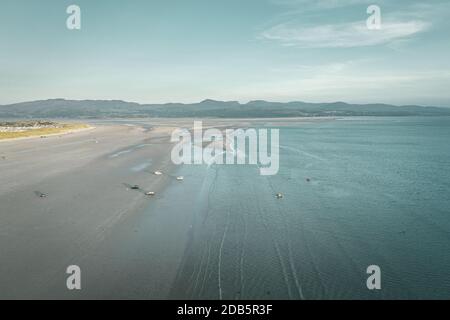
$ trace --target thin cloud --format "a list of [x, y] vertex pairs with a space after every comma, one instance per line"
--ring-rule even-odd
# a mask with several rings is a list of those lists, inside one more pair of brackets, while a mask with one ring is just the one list
[[[334, 8], [351, 6], [353, 5], [368, 4], [373, 2], [373, 0], [271, 0], [271, 3], [278, 5], [283, 5], [283, 6], [300, 8], [307, 9], [330, 9]], [[377, 2], [380, 3], [380, 1]]]
[[278, 41], [287, 46], [296, 46], [304, 48], [347, 48], [354, 47], [371, 46], [390, 43], [396, 40], [404, 39], [426, 30], [431, 24], [421, 21], [391, 22], [383, 22], [381, 30], [369, 30], [366, 25], [365, 21], [348, 23], [308, 27], [300, 26], [296, 26], [290, 23], [281, 23], [261, 33], [260, 38], [270, 40]]

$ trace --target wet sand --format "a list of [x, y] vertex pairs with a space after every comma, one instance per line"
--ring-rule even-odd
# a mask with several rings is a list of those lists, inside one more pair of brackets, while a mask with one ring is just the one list
[[[169, 174], [171, 169], [169, 133], [173, 130], [162, 125], [153, 129], [122, 125], [97, 125], [95, 129], [43, 139], [26, 139], [18, 141], [3, 141], [0, 146], [0, 299], [26, 299], [129, 298], [150, 298], [146, 293], [153, 286], [152, 257], [142, 260], [140, 252], [120, 249], [120, 233], [115, 233], [119, 225], [128, 235], [137, 229], [129, 226], [127, 221], [142, 213], [149, 203], [155, 199], [145, 195], [145, 191], [155, 191], [158, 198], [166, 184], [175, 182], [170, 175], [156, 176], [152, 171], [159, 170]], [[82, 291], [69, 291], [66, 287], [66, 267], [73, 264], [80, 265], [82, 273]], [[157, 291], [162, 299], [169, 289], [176, 272], [177, 262], [172, 260], [174, 270], [157, 273], [159, 283], [164, 283]], [[167, 252], [167, 259], [178, 259], [177, 249], [184, 251], [185, 238], [181, 237], [173, 244], [174, 250]], [[139, 185], [143, 190], [130, 190], [130, 185]], [[188, 226], [179, 225], [179, 234], [183, 234], [183, 228], [187, 230]], [[149, 243], [147, 247], [151, 250], [153, 245]], [[158, 225], [158, 219], [153, 222]]]

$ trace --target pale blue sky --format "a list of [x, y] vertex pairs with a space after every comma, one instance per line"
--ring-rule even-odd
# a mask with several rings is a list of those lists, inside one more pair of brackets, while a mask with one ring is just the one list
[[[0, 104], [51, 98], [84, 99], [119, 99], [144, 103], [173, 102], [196, 102], [207, 98], [245, 101], [257, 99], [284, 101], [298, 100], [315, 102], [342, 101], [361, 103], [379, 102], [399, 104], [450, 105], [450, 3], [446, 0], [419, 1], [311, 0], [71, 0], [0, 0]], [[382, 14], [382, 30], [370, 31], [365, 28], [366, 10], [369, 4], [379, 4]], [[82, 28], [78, 32], [66, 29], [66, 7], [72, 4], [80, 5], [82, 15]]]

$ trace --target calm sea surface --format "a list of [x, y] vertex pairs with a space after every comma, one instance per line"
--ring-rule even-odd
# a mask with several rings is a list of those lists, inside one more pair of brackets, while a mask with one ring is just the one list
[[[171, 298], [240, 299], [331, 299], [450, 298], [450, 118], [417, 118], [361, 118], [301, 124], [297, 127], [280, 127], [280, 171], [276, 176], [260, 176], [256, 166], [182, 166], [178, 171], [185, 176], [185, 182], [168, 187], [164, 198], [157, 204], [159, 210], [192, 213], [190, 239], [171, 294]], [[369, 291], [366, 286], [366, 268], [371, 265], [378, 265], [381, 269], [382, 291]], [[281, 201], [274, 196], [278, 191], [285, 195]]]

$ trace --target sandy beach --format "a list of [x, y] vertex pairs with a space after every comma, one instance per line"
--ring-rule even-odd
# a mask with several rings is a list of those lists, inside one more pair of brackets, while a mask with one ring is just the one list
[[[154, 191], [158, 197], [166, 184], [173, 183], [173, 178], [168, 175], [157, 176], [152, 173], [157, 169], [169, 174], [171, 165], [169, 134], [173, 129], [161, 126], [152, 130], [127, 125], [98, 125], [93, 129], [66, 135], [51, 136], [46, 139], [28, 139], [3, 141], [0, 147], [0, 253], [2, 260], [0, 267], [0, 298], [101, 298], [136, 295], [125, 290], [121, 293], [112, 289], [120, 283], [128, 281], [119, 278], [137, 266], [133, 262], [139, 257], [124, 257], [124, 262], [118, 262], [123, 270], [116, 275], [117, 269], [106, 271], [97, 263], [98, 247], [111, 235], [118, 224], [126, 225], [126, 220], [139, 212], [154, 199], [145, 195], [145, 191]], [[70, 293], [65, 286], [66, 268], [72, 264], [80, 265], [86, 279], [94, 278], [95, 286], [87, 284], [85, 290]], [[172, 275], [167, 272], [167, 279], [162, 279], [169, 288]], [[139, 185], [142, 190], [130, 190], [131, 185]], [[137, 275], [142, 287], [148, 285]], [[139, 291], [139, 286], [123, 286]], [[111, 276], [116, 281], [107, 281]], [[163, 295], [165, 290], [157, 290]], [[105, 261], [108, 257], [99, 259]]]

